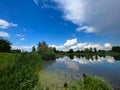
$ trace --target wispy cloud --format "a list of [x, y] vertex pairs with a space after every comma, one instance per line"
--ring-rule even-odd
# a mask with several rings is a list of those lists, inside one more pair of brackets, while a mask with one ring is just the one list
[[[120, 9], [119, 11], [120, 5], [119, 6], [120, 0], [98, 0], [100, 1], [96, 0], [52, 0], [57, 3], [59, 8], [64, 14], [63, 16], [65, 20], [71, 21], [73, 23], [79, 26], [80, 27], [76, 30], [79, 31], [83, 31], [83, 30], [88, 33], [89, 32], [91, 33], [92, 32], [96, 33], [101, 34], [112, 32], [117, 33], [119, 32], [120, 34], [120, 17], [119, 19], [120, 13]], [[85, 27], [84, 28], [84, 29], [81, 28]]]
[[6, 32], [0, 31], [0, 37], [9, 37], [9, 34]]
[[39, 5], [39, 0], [33, 0], [36, 5]]
[[0, 27], [1, 29], [5, 29], [9, 27], [17, 27], [17, 24], [10, 23], [5, 20], [1, 19], [0, 20]]
[[25, 35], [19, 34], [15, 35], [18, 37], [23, 37]]
[[25, 39], [25, 38], [21, 38], [20, 41], [26, 40]]
[[95, 32], [93, 27], [86, 26], [83, 26], [79, 27], [75, 30], [79, 32], [80, 31], [85, 31], [87, 33]]

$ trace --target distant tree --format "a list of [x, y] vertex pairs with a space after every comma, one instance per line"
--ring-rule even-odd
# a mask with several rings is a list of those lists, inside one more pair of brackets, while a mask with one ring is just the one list
[[97, 49], [95, 47], [94, 50], [95, 54], [97, 51]]
[[21, 53], [21, 50], [19, 49], [13, 49], [12, 48], [11, 53]]
[[112, 49], [113, 52], [119, 52], [120, 54], [120, 46], [113, 46]]
[[77, 50], [76, 53], [80, 53], [80, 50]]
[[39, 42], [38, 44], [37, 51], [39, 52], [43, 52], [47, 50], [48, 48], [48, 46], [46, 42], [44, 40], [43, 42]]
[[57, 51], [55, 47], [54, 46], [53, 50], [56, 54], [57, 52]]
[[75, 50], [71, 49], [67, 52], [69, 53], [73, 53], [74, 51]]
[[7, 40], [0, 38], [0, 52], [8, 52], [9, 53], [11, 49], [11, 43]]
[[92, 48], [91, 49], [90, 47], [89, 52], [92, 53]]
[[32, 52], [36, 52], [36, 49], [34, 45], [32, 48]]
[[84, 52], [88, 53], [90, 51], [88, 50], [90, 49], [86, 48], [85, 47]]

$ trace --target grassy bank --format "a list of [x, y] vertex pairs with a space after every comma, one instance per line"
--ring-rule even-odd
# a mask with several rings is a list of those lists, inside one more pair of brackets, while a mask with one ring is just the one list
[[2, 61], [3, 65], [0, 65], [0, 90], [32, 90], [35, 86], [37, 84], [38, 78], [38, 74], [40, 67], [41, 66], [42, 66], [41, 56], [37, 54], [27, 53], [24, 53], [20, 54], [0, 54], [2, 58], [0, 60], [0, 64]]
[[15, 54], [11, 54], [7, 53], [6, 54], [2, 53], [0, 53], [0, 71], [5, 69], [6, 67], [11, 66], [14, 64], [16, 56]]

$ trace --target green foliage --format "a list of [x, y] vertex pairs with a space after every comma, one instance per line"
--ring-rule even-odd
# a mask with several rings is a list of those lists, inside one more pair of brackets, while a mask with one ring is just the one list
[[0, 52], [5, 52], [3, 53], [7, 52], [10, 52], [11, 48], [11, 43], [7, 40], [3, 40], [5, 39], [0, 38]]
[[74, 51], [75, 50], [71, 49], [67, 52], [69, 53], [73, 53]]
[[32, 48], [32, 52], [36, 52], [36, 49], [34, 45]]
[[55, 53], [52, 51], [48, 51], [50, 50], [47, 51], [42, 53], [42, 58], [45, 60], [52, 60], [53, 59], [54, 61], [55, 57]]
[[71, 83], [72, 84], [68, 87], [69, 89], [70, 90], [112, 90], [112, 88], [102, 79], [95, 76], [86, 76], [88, 77], [83, 77], [83, 79], [78, 81], [79, 82], [75, 82]]
[[0, 54], [0, 72], [2, 69], [3, 71], [5, 67], [6, 68], [8, 66], [12, 66], [13, 65], [15, 61], [15, 56], [17, 55], [13, 54], [5, 53], [7, 54], [1, 53]]
[[21, 50], [19, 49], [13, 49], [12, 48], [11, 53], [21, 53]]
[[120, 46], [114, 46], [113, 48], [112, 46], [112, 51], [115, 52], [119, 52], [120, 54]]
[[34, 53], [29, 54], [27, 53], [23, 53], [21, 54], [15, 55], [14, 62], [12, 65], [7, 64], [6, 67], [5, 67], [1, 69], [0, 70], [0, 90], [32, 90], [35, 86], [37, 84], [38, 78], [38, 73], [40, 68], [42, 64], [41, 60], [41, 56]]
[[48, 48], [48, 46], [46, 42], [44, 41], [38, 43], [37, 52], [41, 53], [47, 50]]

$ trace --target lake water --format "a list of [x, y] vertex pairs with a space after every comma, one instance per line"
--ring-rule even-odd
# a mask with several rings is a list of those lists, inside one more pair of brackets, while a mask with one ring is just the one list
[[114, 60], [117, 59], [116, 57], [108, 56], [101, 57], [99, 56], [90, 56], [86, 57], [82, 56], [62, 56], [57, 58], [55, 59], [57, 60], [45, 61], [45, 65], [44, 70], [45, 72], [49, 72], [57, 75], [60, 80], [69, 81], [77, 80], [81, 78], [83, 73], [87, 74], [88, 75], [95, 75], [105, 79], [105, 80], [111, 84], [114, 89], [119, 90], [120, 90], [120, 62], [119, 57], [118, 60]]

